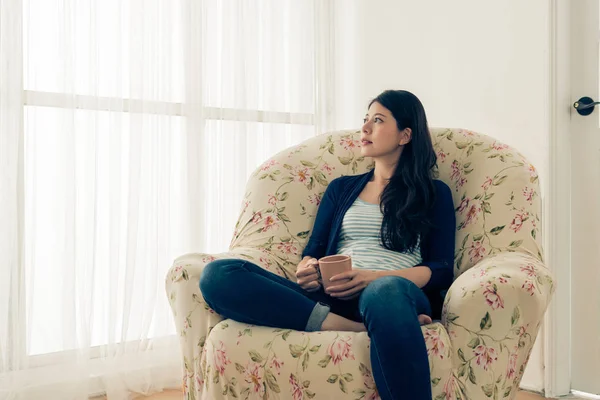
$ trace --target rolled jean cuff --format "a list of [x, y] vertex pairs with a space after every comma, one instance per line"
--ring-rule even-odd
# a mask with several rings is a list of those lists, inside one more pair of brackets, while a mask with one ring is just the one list
[[322, 326], [323, 321], [325, 320], [327, 316], [330, 311], [330, 306], [324, 303], [318, 302], [313, 309], [306, 324], [305, 331], [309, 332], [320, 331]]

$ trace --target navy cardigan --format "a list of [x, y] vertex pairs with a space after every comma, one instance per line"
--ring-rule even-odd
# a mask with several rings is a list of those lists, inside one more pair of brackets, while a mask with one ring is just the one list
[[[421, 251], [422, 261], [419, 266], [428, 266], [432, 273], [430, 280], [422, 289], [429, 299], [432, 307], [432, 318], [440, 318], [444, 294], [453, 281], [453, 273], [456, 223], [455, 214], [451, 191], [447, 185], [441, 181], [434, 179], [435, 191], [435, 201], [432, 210], [434, 225], [430, 232], [421, 239]], [[302, 253], [302, 257], [310, 256], [318, 259], [322, 257], [336, 253], [341, 225], [345, 214], [373, 176], [373, 170], [364, 174], [345, 176], [334, 179], [327, 187], [320, 204], [310, 238]]]

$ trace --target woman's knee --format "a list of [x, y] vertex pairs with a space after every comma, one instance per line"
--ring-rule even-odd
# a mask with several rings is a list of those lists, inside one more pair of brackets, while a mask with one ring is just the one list
[[386, 276], [375, 280], [366, 287], [360, 297], [360, 304], [361, 314], [367, 308], [379, 307], [388, 308], [392, 305], [396, 307], [404, 305], [409, 306], [414, 306], [416, 300], [415, 298], [420, 290], [413, 282], [405, 278], [394, 276]]
[[386, 297], [402, 295], [407, 295], [411, 296], [414, 292], [415, 289], [420, 290], [413, 282], [405, 278], [396, 276], [385, 276], [372, 281], [364, 290], [364, 294], [368, 297]]
[[221, 260], [216, 260], [209, 263], [205, 266], [200, 277], [199, 286], [205, 300], [209, 300], [214, 294], [223, 293], [226, 285], [231, 283], [230, 274], [233, 270], [237, 269], [246, 261], [234, 259], [219, 259]]

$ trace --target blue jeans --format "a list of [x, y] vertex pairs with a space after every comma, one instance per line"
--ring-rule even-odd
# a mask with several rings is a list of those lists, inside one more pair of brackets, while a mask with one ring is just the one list
[[[413, 282], [401, 277], [384, 277], [371, 282], [356, 299], [346, 301], [332, 298], [322, 291], [308, 292], [295, 283], [244, 260], [234, 259], [215, 260], [206, 266], [200, 278], [200, 288], [207, 304], [215, 311], [224, 317], [251, 324], [297, 330], [318, 330], [328, 311], [365, 324], [371, 341], [370, 353], [374, 379], [382, 400], [402, 399], [427, 400], [432, 399], [428, 358], [424, 338], [417, 318], [419, 314], [431, 315], [431, 308], [427, 297]], [[312, 326], [317, 329], [305, 329]]]

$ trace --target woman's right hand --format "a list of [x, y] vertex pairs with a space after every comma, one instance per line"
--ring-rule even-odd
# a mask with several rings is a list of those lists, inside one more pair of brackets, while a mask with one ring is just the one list
[[307, 291], [312, 292], [316, 291], [322, 287], [319, 281], [318, 267], [318, 263], [317, 259], [313, 258], [305, 257], [299, 264], [297, 268], [296, 273], [297, 282], [303, 289]]

